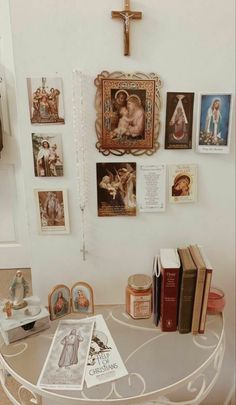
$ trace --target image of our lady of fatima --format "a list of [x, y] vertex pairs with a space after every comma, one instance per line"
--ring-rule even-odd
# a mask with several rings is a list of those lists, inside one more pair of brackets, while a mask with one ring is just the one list
[[136, 163], [97, 163], [97, 189], [98, 211], [98, 216], [136, 216]]

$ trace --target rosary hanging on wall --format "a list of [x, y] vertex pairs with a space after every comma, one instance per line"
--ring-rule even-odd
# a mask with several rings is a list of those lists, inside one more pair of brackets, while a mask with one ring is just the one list
[[85, 260], [87, 251], [86, 252], [85, 233], [85, 212], [87, 200], [86, 179], [85, 149], [86, 124], [85, 119], [85, 109], [84, 88], [83, 73], [75, 69], [73, 72], [73, 129], [75, 146], [76, 158], [76, 176], [78, 192], [78, 201], [81, 213], [81, 225], [82, 247], [80, 251], [82, 252], [83, 260]]

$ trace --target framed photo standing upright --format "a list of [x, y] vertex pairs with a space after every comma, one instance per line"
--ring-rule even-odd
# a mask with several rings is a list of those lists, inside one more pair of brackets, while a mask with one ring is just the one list
[[192, 133], [193, 113], [194, 93], [177, 92], [168, 92], [167, 95], [166, 120], [165, 133], [165, 149], [192, 149]]
[[198, 118], [197, 141], [197, 151], [203, 153], [229, 153], [231, 130], [232, 102], [232, 94], [223, 93], [209, 94], [204, 93], [200, 95], [199, 100]]
[[97, 149], [103, 154], [107, 155], [111, 154], [119, 156], [126, 154], [131, 154], [136, 156], [144, 154], [151, 155], [159, 148], [158, 137], [160, 124], [159, 120], [160, 102], [160, 93], [161, 81], [159, 77], [153, 73], [149, 74], [139, 73], [128, 74], [123, 72], [111, 72], [104, 71], [99, 74], [95, 80], [95, 84], [97, 88], [95, 103], [97, 113], [97, 117], [95, 125], [98, 140], [96, 144]]

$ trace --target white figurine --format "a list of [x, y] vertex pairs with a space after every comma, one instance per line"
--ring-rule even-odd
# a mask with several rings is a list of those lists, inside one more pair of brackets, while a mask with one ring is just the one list
[[25, 280], [24, 278], [21, 270], [17, 270], [15, 277], [12, 284], [10, 288], [10, 292], [12, 297], [13, 303], [13, 309], [20, 309], [26, 306], [27, 306], [27, 302], [23, 300], [25, 299], [24, 298], [27, 294], [29, 290], [28, 284]]

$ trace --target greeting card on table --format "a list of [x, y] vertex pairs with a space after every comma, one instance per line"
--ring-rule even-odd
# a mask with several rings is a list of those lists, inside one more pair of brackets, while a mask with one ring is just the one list
[[112, 337], [107, 326], [105, 321], [101, 314], [94, 317], [88, 319], [90, 320], [94, 320], [94, 330], [91, 343], [88, 360], [85, 377], [85, 380], [88, 388], [97, 385], [110, 381], [118, 379], [128, 374], [128, 373]]

